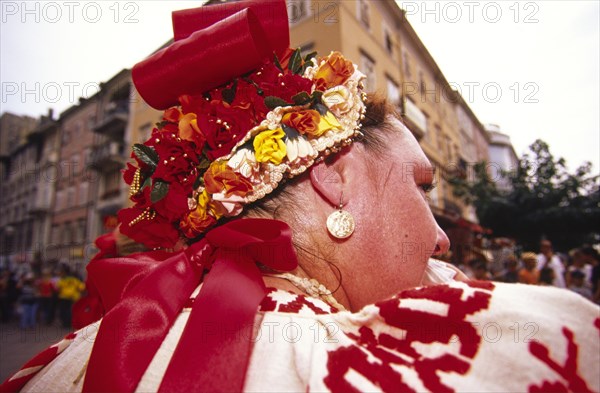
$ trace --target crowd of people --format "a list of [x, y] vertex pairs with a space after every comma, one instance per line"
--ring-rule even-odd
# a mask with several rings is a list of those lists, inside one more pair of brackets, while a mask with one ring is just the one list
[[521, 252], [518, 256], [512, 253], [502, 259], [501, 269], [493, 269], [490, 263], [482, 258], [475, 258], [458, 267], [470, 278], [480, 280], [491, 280], [512, 283], [519, 283], [533, 285], [552, 286], [568, 289], [579, 294], [589, 300], [600, 303], [600, 259], [598, 251], [593, 247], [585, 245], [571, 250], [564, 254], [555, 252], [550, 240], [541, 240], [539, 249], [539, 253], [528, 251]]
[[68, 265], [63, 264], [54, 269], [46, 268], [37, 274], [32, 271], [19, 272], [14, 269], [5, 269], [0, 272], [0, 319], [4, 324], [18, 319], [20, 329], [35, 329], [39, 324], [46, 325], [51, 325], [55, 322], [57, 315], [62, 327], [71, 328], [72, 308], [73, 304], [80, 298], [85, 288], [83, 281], [72, 272]]

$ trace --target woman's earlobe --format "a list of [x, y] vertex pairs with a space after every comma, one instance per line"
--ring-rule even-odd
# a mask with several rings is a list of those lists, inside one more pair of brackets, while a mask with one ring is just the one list
[[322, 162], [314, 165], [310, 170], [310, 180], [313, 187], [327, 202], [333, 206], [338, 206], [340, 203], [340, 197], [343, 193], [344, 187], [344, 179], [336, 165], [327, 164], [326, 162]]

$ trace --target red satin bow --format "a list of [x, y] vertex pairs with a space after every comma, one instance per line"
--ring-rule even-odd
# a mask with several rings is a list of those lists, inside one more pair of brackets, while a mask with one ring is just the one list
[[281, 221], [261, 219], [244, 219], [233, 221], [208, 232], [204, 239], [189, 248], [161, 261], [162, 254], [144, 253], [125, 258], [94, 260], [88, 267], [90, 279], [97, 289], [107, 312], [101, 324], [88, 365], [83, 392], [130, 392], [135, 390], [141, 378], [177, 316], [198, 284], [205, 269], [211, 267], [200, 292], [193, 305], [191, 314], [162, 382], [159, 391], [238, 391], [242, 389], [251, 349], [251, 338], [245, 335], [253, 324], [256, 312], [266, 292], [257, 261], [275, 270], [290, 271], [298, 265], [291, 241], [291, 229]]
[[184, 94], [197, 95], [216, 87], [257, 68], [265, 58], [272, 56], [273, 52], [282, 53], [289, 45], [289, 32], [285, 0], [252, 0], [217, 5], [213, 5], [173, 12], [174, 43], [134, 66], [132, 70], [132, 79], [142, 98], [151, 106], [157, 109], [165, 109], [178, 103], [178, 97]]

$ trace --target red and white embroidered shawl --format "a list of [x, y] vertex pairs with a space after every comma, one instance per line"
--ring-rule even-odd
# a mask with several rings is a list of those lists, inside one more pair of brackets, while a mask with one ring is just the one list
[[[395, 297], [364, 308], [358, 313], [338, 312], [320, 300], [272, 289], [261, 305], [254, 334], [242, 335], [237, 339], [255, 341], [244, 385], [244, 391], [525, 391], [533, 392], [550, 391], [598, 392], [600, 388], [600, 309], [578, 295], [562, 289], [486, 282], [454, 283], [418, 288], [404, 291]], [[81, 391], [84, 371], [100, 322], [88, 326], [49, 350], [60, 354], [50, 361], [48, 356], [28, 365], [13, 377], [12, 383], [24, 378], [30, 379], [22, 391]], [[136, 392], [156, 391], [190, 313], [185, 309], [179, 316], [141, 380]], [[228, 337], [218, 326], [210, 326], [200, 334]]]

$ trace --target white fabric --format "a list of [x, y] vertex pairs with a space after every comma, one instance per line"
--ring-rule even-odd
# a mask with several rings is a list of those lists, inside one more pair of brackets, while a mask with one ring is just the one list
[[[253, 348], [244, 388], [248, 392], [325, 391], [355, 389], [359, 391], [437, 391], [447, 389], [461, 391], [529, 391], [545, 385], [546, 390], [560, 390], [561, 385], [571, 390], [579, 390], [581, 382], [593, 391], [600, 391], [600, 350], [599, 346], [600, 308], [577, 295], [562, 289], [515, 284], [450, 282], [452, 283], [408, 290], [391, 299], [366, 307], [357, 313], [336, 312], [319, 300], [277, 290], [269, 294], [270, 302], [278, 304], [273, 310], [261, 312], [261, 329]], [[93, 324], [76, 338], [69, 348], [31, 380], [24, 390], [29, 392], [50, 391], [81, 391], [81, 382], [73, 384], [90, 354], [98, 324]], [[156, 391], [174, 348], [183, 330], [188, 313], [183, 312], [173, 326], [138, 387], [137, 392]], [[293, 308], [295, 312], [282, 312]]]

